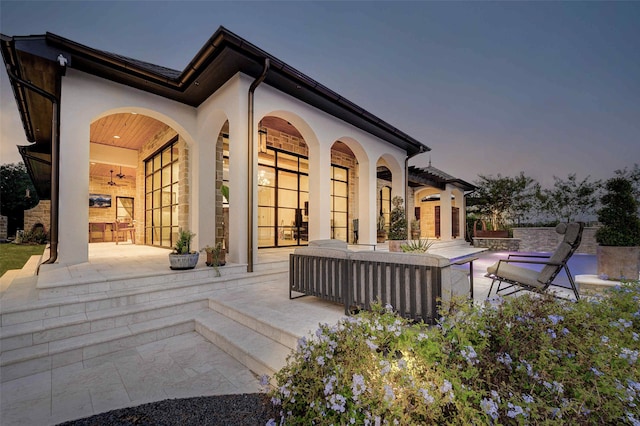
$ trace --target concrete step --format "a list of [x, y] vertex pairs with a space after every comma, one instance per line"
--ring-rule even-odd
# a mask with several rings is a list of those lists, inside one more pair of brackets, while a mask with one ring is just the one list
[[141, 274], [137, 276], [126, 275], [113, 277], [109, 279], [95, 277], [91, 278], [84, 278], [80, 276], [76, 278], [60, 279], [51, 280], [53, 275], [49, 275], [48, 280], [39, 279], [37, 286], [39, 299], [57, 298], [84, 295], [136, 288], [154, 287], [159, 281], [175, 283], [206, 280], [222, 277], [236, 276], [246, 273], [246, 265], [238, 264], [228, 264], [219, 268], [204, 267], [183, 271], [163, 271], [151, 274]]
[[219, 347], [259, 376], [266, 375], [273, 377], [276, 372], [286, 365], [286, 358], [291, 353], [292, 349], [240, 323], [235, 321], [216, 311], [210, 310], [198, 312], [195, 319], [195, 330], [212, 343]]
[[301, 336], [295, 334], [269, 322], [262, 320], [259, 315], [252, 316], [241, 311], [227, 304], [224, 304], [214, 299], [209, 299], [208, 304], [210, 309], [223, 315], [259, 333], [264, 336], [269, 338], [291, 349], [296, 349], [298, 340]]
[[195, 330], [194, 317], [198, 311], [190, 312], [95, 332], [3, 352], [0, 356], [0, 377], [1, 383], [89, 359], [163, 339]]
[[0, 316], [0, 326], [3, 328], [7, 326], [40, 321], [43, 328], [45, 321], [51, 319], [138, 304], [165, 299], [178, 299], [186, 296], [204, 293], [225, 288], [238, 287], [264, 281], [277, 280], [287, 280], [288, 270], [269, 269], [263, 272], [246, 273], [234, 275], [217, 277], [208, 277], [186, 281], [174, 281], [170, 276], [166, 279], [158, 277], [155, 285], [143, 287], [126, 288], [98, 293], [39, 300], [27, 303], [13, 303], [3, 301], [2, 312]]
[[0, 353], [41, 344], [116, 328], [146, 321], [190, 312], [208, 307], [208, 300], [200, 294], [186, 296], [180, 299], [179, 303], [172, 299], [164, 299], [150, 302], [88, 312], [7, 326], [0, 328]]

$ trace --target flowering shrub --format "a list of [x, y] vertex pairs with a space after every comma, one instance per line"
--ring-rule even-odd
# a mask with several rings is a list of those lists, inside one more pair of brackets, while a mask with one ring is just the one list
[[276, 376], [278, 386], [270, 391], [273, 404], [280, 409], [281, 418], [271, 424], [449, 424], [640, 424], [640, 377], [638, 357], [640, 352], [640, 286], [637, 282], [616, 288], [600, 299], [575, 303], [526, 295], [506, 300], [493, 300], [480, 307], [458, 302], [449, 306], [436, 327], [410, 323], [394, 314], [390, 306], [344, 319], [334, 326], [321, 325], [313, 339], [302, 338], [287, 364]]

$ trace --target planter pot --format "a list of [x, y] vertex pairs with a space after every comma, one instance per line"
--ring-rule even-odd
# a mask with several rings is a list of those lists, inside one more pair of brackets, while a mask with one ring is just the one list
[[384, 243], [386, 240], [386, 232], [377, 232], [377, 243]]
[[421, 236], [421, 231], [419, 230], [415, 231], [411, 231], [411, 238], [414, 240], [419, 240]]
[[170, 265], [170, 269], [175, 270], [180, 270], [193, 269], [197, 264], [199, 257], [199, 252], [194, 252], [196, 253], [182, 254], [170, 253], [169, 256]]
[[597, 246], [597, 269], [598, 275], [607, 275], [609, 279], [616, 280], [626, 279], [629, 280], [635, 280], [639, 279], [640, 261], [640, 247], [625, 247], [603, 246]]
[[226, 263], [226, 250], [222, 249], [216, 259], [216, 257], [213, 252], [207, 252], [207, 256], [206, 265], [209, 266], [224, 266]]
[[406, 244], [406, 240], [389, 240], [389, 252], [402, 252], [401, 246], [402, 244]]

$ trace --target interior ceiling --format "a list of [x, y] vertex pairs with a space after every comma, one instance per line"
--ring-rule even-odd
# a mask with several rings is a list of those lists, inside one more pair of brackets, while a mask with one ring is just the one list
[[[169, 126], [153, 118], [141, 114], [129, 113], [115, 113], [102, 118], [94, 122], [90, 126], [90, 139], [91, 143], [101, 144], [114, 147], [138, 150], [148, 141], [160, 132], [165, 131]], [[118, 166], [110, 164], [98, 163], [91, 163], [89, 172], [91, 177], [103, 177], [110, 178], [112, 169], [114, 182], [123, 179], [135, 179], [136, 172], [135, 168]], [[121, 179], [115, 175], [122, 174], [126, 177]], [[119, 138], [114, 138], [114, 136], [119, 136]]]
[[[147, 141], [160, 132], [167, 129], [167, 125], [153, 118], [141, 114], [127, 113], [117, 113], [102, 118], [92, 123], [90, 127], [90, 137], [91, 143], [103, 144], [105, 145], [135, 150], [139, 150]], [[114, 138], [114, 136], [119, 136], [119, 138]]]

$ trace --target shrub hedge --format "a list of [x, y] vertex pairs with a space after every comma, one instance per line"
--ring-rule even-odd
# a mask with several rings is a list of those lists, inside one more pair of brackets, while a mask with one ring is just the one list
[[602, 297], [573, 303], [550, 298], [525, 295], [505, 300], [495, 298], [481, 306], [472, 306], [460, 300], [446, 307], [437, 326], [428, 327], [423, 324], [412, 324], [396, 315], [390, 305], [344, 319], [335, 325], [321, 325], [313, 338], [300, 340], [296, 351], [290, 355], [286, 367], [276, 374], [277, 386], [269, 392], [273, 403], [280, 411], [281, 418], [272, 420], [270, 424], [355, 424], [359, 425], [470, 424], [640, 424], [640, 378], [638, 358], [640, 350], [640, 283], [634, 282], [615, 288]]

